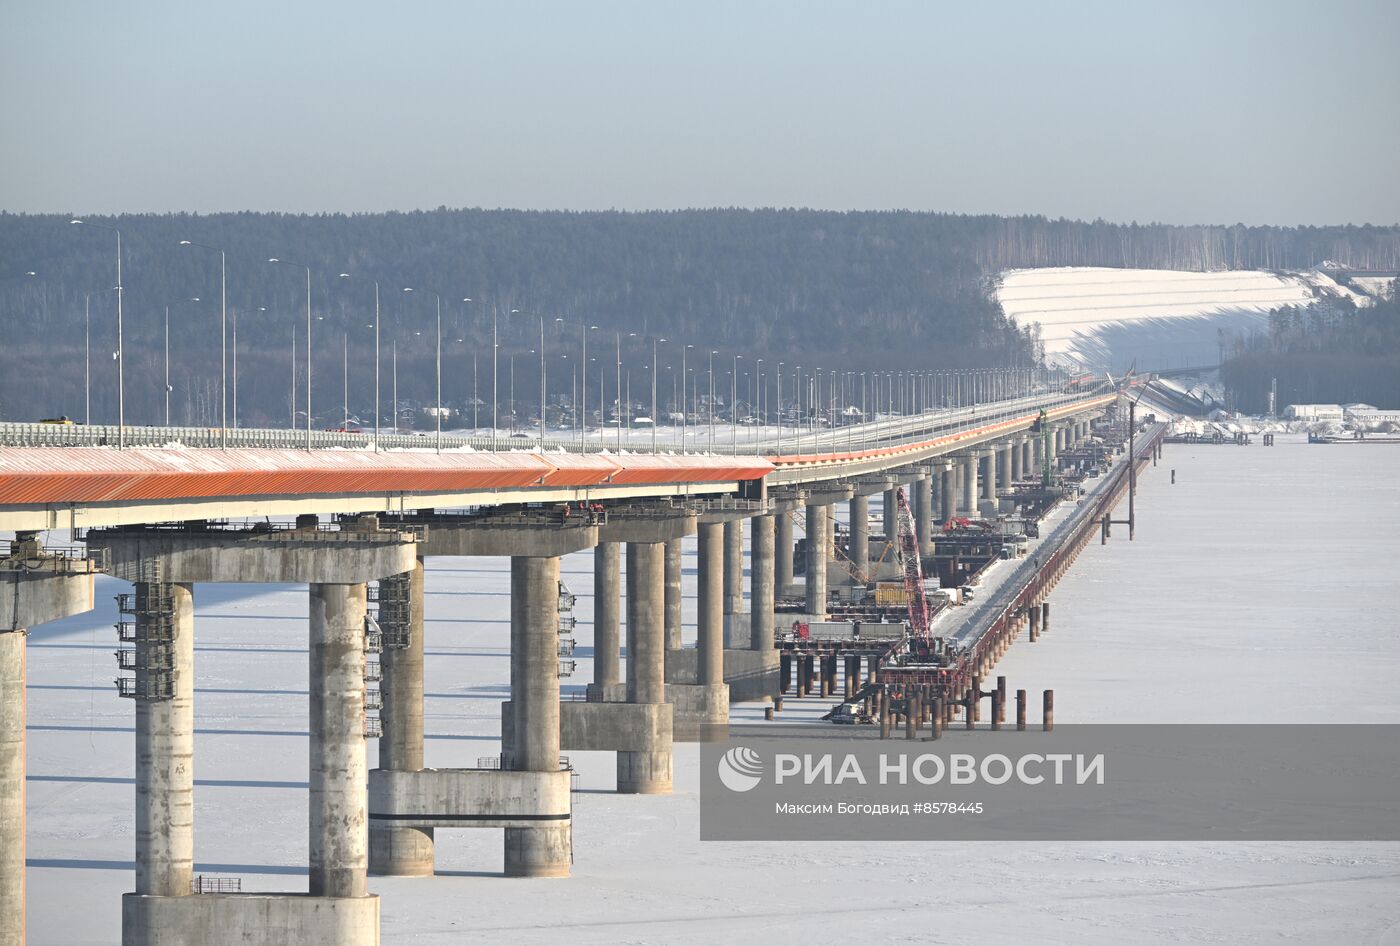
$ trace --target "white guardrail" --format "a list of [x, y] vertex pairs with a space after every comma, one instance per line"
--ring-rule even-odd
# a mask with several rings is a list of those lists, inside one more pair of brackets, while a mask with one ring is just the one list
[[[625, 431], [620, 445], [612, 439], [613, 427], [565, 437], [511, 434], [477, 435], [382, 432], [311, 431], [291, 429], [125, 426], [123, 439], [126, 446], [241, 447], [295, 449], [311, 448], [368, 449], [462, 449], [516, 451], [612, 452], [768, 456], [847, 452], [896, 445], [981, 427], [1041, 409], [1054, 410], [1102, 396], [1114, 390], [1106, 385], [1092, 391], [1075, 393], [1039, 392], [1008, 400], [880, 419], [832, 428], [783, 428], [758, 437], [756, 430], [716, 428], [712, 450], [709, 423], [689, 425], [685, 447], [670, 436], [653, 441], [637, 428]], [[0, 447], [116, 447], [119, 427], [110, 425], [0, 422]]]

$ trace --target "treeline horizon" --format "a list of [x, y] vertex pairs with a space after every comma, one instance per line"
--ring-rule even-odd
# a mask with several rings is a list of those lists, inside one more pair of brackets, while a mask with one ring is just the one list
[[[238, 327], [239, 419], [245, 426], [289, 423], [293, 379], [305, 397], [306, 266], [311, 268], [313, 371], [317, 424], [339, 422], [346, 377], [352, 415], [373, 414], [373, 279], [380, 282], [382, 404], [387, 404], [394, 351], [402, 403], [434, 402], [437, 292], [442, 300], [444, 402], [454, 406], [489, 397], [492, 312], [498, 324], [502, 399], [513, 354], [517, 403], [537, 403], [540, 318], [544, 319], [551, 396], [579, 382], [583, 335], [588, 335], [590, 401], [600, 381], [613, 399], [618, 344], [634, 390], [649, 373], [654, 341], [663, 392], [672, 390], [684, 345], [692, 383], [714, 350], [717, 376], [741, 354], [740, 372], [783, 370], [859, 371], [1027, 366], [1042, 358], [1037, 332], [1018, 329], [991, 298], [993, 276], [1010, 267], [1089, 265], [1200, 270], [1216, 268], [1308, 268], [1330, 259], [1358, 268], [1400, 268], [1400, 227], [1193, 227], [891, 211], [717, 210], [624, 212], [520, 211], [440, 208], [432, 211], [302, 215], [270, 213], [154, 214], [86, 218], [123, 231], [123, 329], [128, 423], [160, 423], [164, 415], [165, 309], [169, 305], [172, 422], [217, 424], [220, 380], [219, 253], [180, 243], [181, 239], [224, 248], [228, 262], [228, 308]], [[0, 214], [0, 420], [84, 415], [84, 367], [90, 364], [93, 422], [112, 422], [116, 414], [115, 244], [110, 230], [71, 224], [68, 214]]]

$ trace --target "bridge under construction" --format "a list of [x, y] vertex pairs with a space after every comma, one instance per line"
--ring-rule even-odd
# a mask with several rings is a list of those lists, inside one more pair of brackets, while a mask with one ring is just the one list
[[[519, 451], [478, 438], [376, 439], [345, 433], [0, 425], [0, 528], [15, 533], [0, 582], [0, 945], [24, 941], [25, 630], [92, 607], [95, 574], [132, 583], [119, 602], [114, 693], [133, 701], [135, 720], [135, 884], [122, 903], [123, 942], [165, 944], [228, 940], [250, 943], [370, 944], [379, 942], [379, 899], [368, 891], [367, 875], [428, 876], [435, 871], [435, 832], [452, 829], [501, 829], [506, 875], [566, 877], [573, 857], [569, 750], [615, 752], [618, 793], [670, 793], [674, 742], [721, 737], [734, 702], [769, 701], [777, 712], [796, 672], [799, 688], [810, 684], [812, 658], [834, 682], [836, 659], [847, 659], [847, 691], [884, 729], [976, 721], [985, 698], [999, 726], [1007, 703], [1004, 688], [982, 690], [997, 660], [1026, 625], [1033, 641], [1048, 628], [1048, 591], [1096, 531], [1107, 537], [1116, 503], [1160, 447], [1162, 428], [1130, 421], [1131, 385], [1042, 392], [1006, 401], [740, 444], [725, 452], [611, 451], [543, 437]], [[306, 584], [310, 665], [309, 892], [248, 894], [194, 871], [194, 592], [200, 582]], [[502, 753], [471, 768], [424, 768], [424, 558], [432, 556], [511, 558], [510, 699], [501, 704]], [[594, 561], [593, 676], [585, 700], [560, 700], [560, 678], [575, 672], [573, 594], [560, 580], [560, 556], [592, 549]], [[1012, 575], [976, 606], [932, 601], [928, 567], [961, 576], [984, 544], [1017, 559]], [[798, 643], [780, 624], [814, 627], [868, 609], [891, 573], [906, 593], [875, 631]], [[682, 647], [681, 541], [698, 538], [697, 647]], [[1005, 525], [1031, 523], [1056, 499], [1081, 504], [1030, 552]], [[78, 547], [44, 546], [42, 534], [66, 530]], [[838, 538], [833, 509], [848, 502], [850, 529]], [[884, 532], [871, 528], [871, 497], [883, 504]], [[797, 570], [794, 520], [805, 528]]]

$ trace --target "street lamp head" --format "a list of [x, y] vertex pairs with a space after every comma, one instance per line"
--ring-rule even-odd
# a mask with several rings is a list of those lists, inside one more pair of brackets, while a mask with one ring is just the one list
[[269, 258], [267, 261], [270, 263], [279, 263], [282, 261], [278, 258]]
[[24, 274], [29, 277], [32, 277], [37, 275], [35, 271], [29, 271]]
[[463, 301], [465, 303], [469, 303], [473, 301], [471, 298], [464, 298], [460, 301]]
[[411, 287], [405, 287], [401, 290], [404, 292], [412, 292], [415, 290]]
[[188, 240], [179, 240], [179, 245], [183, 246], [188, 245], [192, 245], [192, 242]]
[[521, 310], [514, 308], [510, 309], [510, 314], [517, 314], [521, 312]]
[[69, 224], [81, 224], [84, 222], [80, 219], [71, 219]]
[[351, 274], [343, 272], [339, 274], [339, 278], [351, 278]]

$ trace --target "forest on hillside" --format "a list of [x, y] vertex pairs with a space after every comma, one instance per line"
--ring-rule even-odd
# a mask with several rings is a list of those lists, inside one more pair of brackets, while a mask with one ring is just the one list
[[[989, 276], [1019, 266], [1090, 265], [1177, 268], [1304, 268], [1330, 259], [1361, 268], [1400, 267], [1400, 227], [1186, 227], [922, 213], [728, 209], [633, 213], [438, 209], [424, 212], [342, 215], [244, 213], [87, 218], [90, 224], [121, 227], [123, 243], [123, 339], [128, 422], [157, 423], [163, 414], [167, 306], [172, 421], [208, 425], [218, 418], [222, 341], [237, 327], [239, 415], [244, 425], [288, 423], [292, 394], [312, 371], [318, 425], [333, 426], [346, 399], [361, 418], [372, 411], [374, 279], [379, 281], [384, 404], [395, 358], [401, 402], [433, 401], [437, 295], [441, 295], [444, 400], [454, 406], [489, 397], [492, 319], [498, 324], [501, 386], [509, 368], [520, 400], [537, 401], [541, 318], [551, 383], [578, 373], [584, 335], [588, 335], [588, 383], [614, 387], [617, 353], [640, 388], [655, 350], [660, 371], [676, 374], [684, 350], [692, 383], [698, 362], [739, 363], [745, 375], [778, 362], [826, 371], [1027, 365], [1039, 357], [1035, 332], [1017, 330], [988, 296]], [[90, 383], [93, 422], [115, 419], [116, 286], [114, 233], [58, 215], [0, 214], [0, 419], [84, 414], [85, 380]], [[220, 324], [218, 253], [181, 240], [221, 247], [227, 255], [229, 325]], [[307, 268], [311, 286], [312, 360], [306, 363]]]
[[1271, 383], [1277, 381], [1277, 410], [1294, 403], [1369, 403], [1385, 409], [1400, 408], [1400, 296], [1396, 286], [1388, 298], [1360, 308], [1343, 299], [1302, 307], [1286, 306], [1270, 313], [1269, 329], [1230, 340], [1221, 377], [1237, 409], [1247, 413], [1266, 413]]

